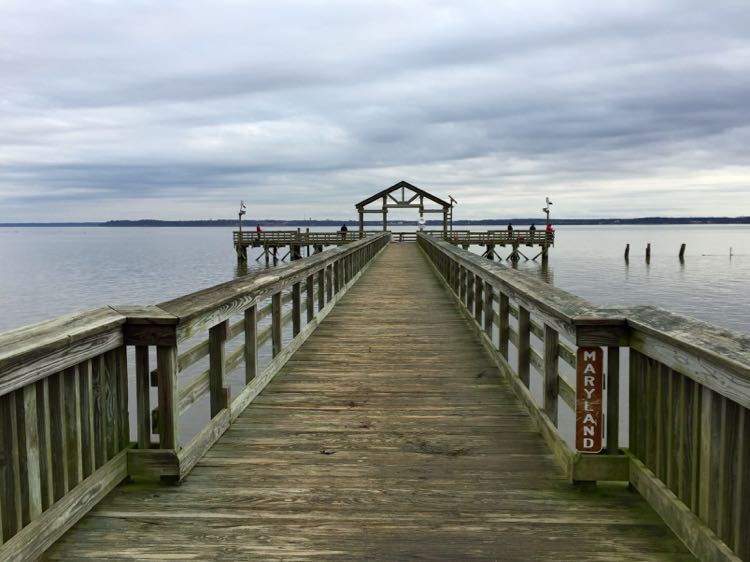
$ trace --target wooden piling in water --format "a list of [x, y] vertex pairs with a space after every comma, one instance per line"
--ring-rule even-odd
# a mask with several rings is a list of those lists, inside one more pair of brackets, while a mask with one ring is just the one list
[[628, 243], [625, 248], [624, 255], [624, 257], [626, 261], [629, 260], [630, 244]]
[[646, 247], [646, 260], [647, 262], [650, 261], [651, 255], [651, 245], [649, 242]]
[[684, 259], [684, 256], [686, 248], [686, 244], [684, 243], [682, 243], [679, 252], [679, 259], [682, 260]]

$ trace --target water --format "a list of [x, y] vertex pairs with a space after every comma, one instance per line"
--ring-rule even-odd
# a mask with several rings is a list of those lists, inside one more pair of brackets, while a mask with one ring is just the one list
[[[239, 274], [264, 268], [264, 260], [256, 261], [261, 251], [250, 249], [248, 267], [239, 270], [232, 244], [232, 228], [0, 228], [0, 332], [74, 312], [112, 304], [154, 304], [229, 280]], [[521, 261], [517, 267], [595, 303], [606, 305], [656, 305], [720, 325], [734, 331], [750, 333], [750, 226], [564, 226], [557, 229], [556, 243], [546, 269], [537, 261]], [[181, 439], [184, 444], [209, 421], [206, 395], [181, 417]], [[560, 407], [560, 427], [568, 442], [572, 443], [573, 417], [567, 407]], [[627, 392], [621, 392], [621, 442], [627, 443]], [[244, 375], [241, 368], [227, 377], [234, 397], [243, 387]], [[184, 385], [208, 366], [205, 358], [179, 376]], [[133, 354], [130, 349], [130, 413], [135, 413]], [[541, 404], [541, 376], [532, 369], [531, 391]], [[271, 360], [270, 341], [258, 351], [261, 368]], [[681, 243], [688, 244], [683, 264], [676, 258]], [[653, 245], [650, 265], [645, 262], [645, 244]], [[630, 263], [623, 261], [625, 243], [631, 244]], [[624, 363], [621, 372], [623, 389], [627, 389], [627, 368]], [[572, 371], [561, 363], [561, 373], [571, 381]], [[415, 227], [393, 227], [394, 231], [413, 231]], [[503, 257], [509, 255], [509, 248], [497, 248]], [[229, 342], [229, 353], [241, 342]], [[520, 248], [531, 257], [533, 248]], [[131, 438], [134, 438], [135, 423], [131, 423]], [[481, 253], [484, 248], [474, 247], [472, 251]], [[285, 342], [292, 336], [285, 330]], [[487, 230], [486, 225], [471, 230]], [[735, 255], [729, 259], [730, 245]], [[310, 228], [318, 232], [330, 229]], [[504, 229], [505, 224], [490, 229]]]
[[[0, 332], [73, 312], [111, 304], [154, 304], [233, 278], [238, 272], [230, 228], [0, 228]], [[602, 305], [656, 305], [734, 330], [750, 334], [750, 225], [618, 226], [602, 226], [558, 226], [555, 244], [546, 271], [539, 262], [521, 262], [518, 266], [566, 290]], [[264, 268], [263, 260], [256, 262], [259, 250], [250, 251], [248, 269]], [[686, 260], [681, 264], [677, 257], [681, 242], [687, 244]], [[652, 243], [651, 264], [645, 264], [645, 246]], [[625, 243], [632, 245], [629, 264], [623, 260]], [[393, 230], [413, 231], [415, 227], [397, 227]], [[530, 258], [533, 248], [521, 248]], [[504, 257], [510, 250], [498, 248]], [[487, 230], [486, 225], [471, 230]], [[730, 260], [730, 246], [735, 254]], [[319, 232], [328, 228], [311, 228]]]

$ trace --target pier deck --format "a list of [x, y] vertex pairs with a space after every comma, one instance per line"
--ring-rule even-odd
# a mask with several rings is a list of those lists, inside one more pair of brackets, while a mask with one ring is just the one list
[[556, 463], [529, 417], [415, 244], [391, 244], [349, 291], [255, 401], [224, 434], [178, 487], [134, 482], [120, 486], [61, 538], [46, 554], [47, 560], [95, 559], [340, 559], [655, 560], [693, 560], [685, 548], [640, 496], [624, 485], [572, 486]]

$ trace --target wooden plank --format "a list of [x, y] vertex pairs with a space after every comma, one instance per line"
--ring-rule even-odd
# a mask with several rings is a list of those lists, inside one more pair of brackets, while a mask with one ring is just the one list
[[558, 421], [558, 402], [559, 386], [558, 363], [558, 332], [551, 327], [545, 324], [544, 329], [544, 412], [553, 424], [557, 427]]
[[179, 433], [178, 422], [179, 416], [177, 394], [177, 371], [176, 367], [177, 351], [176, 346], [157, 346], [157, 367], [159, 379], [158, 392], [158, 408], [159, 414], [158, 418], [160, 445], [161, 449], [179, 449], [178, 438]]
[[119, 427], [120, 418], [118, 410], [119, 404], [117, 393], [117, 384], [116, 359], [110, 351], [103, 356], [104, 374], [104, 415], [106, 419], [105, 429], [106, 454], [105, 459], [108, 460], [114, 457], [116, 453], [120, 450], [119, 443], [120, 428]]
[[180, 470], [180, 464], [178, 454], [176, 451], [169, 449], [127, 449], [127, 473], [129, 477], [141, 481], [156, 480], [173, 484], [179, 480]]
[[734, 491], [736, 499], [733, 507], [732, 522], [733, 549], [741, 559], [746, 560], [750, 557], [750, 533], [746, 533], [750, 525], [750, 484], [750, 410], [741, 407], [738, 412], [736, 462], [734, 471], [736, 475], [736, 486]]
[[300, 283], [295, 283], [292, 287], [292, 331], [293, 337], [299, 334], [301, 327], [301, 287]]
[[525, 308], [519, 306], [518, 331], [517, 358], [518, 364], [517, 371], [517, 375], [523, 384], [528, 388], [530, 384], [529, 366], [530, 364], [530, 312]]
[[87, 478], [84, 482], [2, 546], [3, 559], [11, 562], [37, 559], [60, 537], [127, 476], [127, 463], [126, 454], [124, 450], [95, 473]]
[[482, 325], [483, 303], [482, 293], [484, 286], [481, 276], [477, 275], [474, 279], [474, 319], [480, 327]]
[[[94, 467], [98, 468], [104, 465], [107, 460], [107, 427], [106, 404], [107, 382], [104, 364], [104, 357], [100, 356], [91, 360], [91, 380], [92, 398], [94, 414]], [[52, 391], [52, 386], [50, 386], [50, 400], [54, 398]]]
[[136, 407], [137, 415], [136, 419], [137, 431], [137, 444], [139, 449], [146, 449], [150, 447], [151, 439], [150, 394], [149, 375], [150, 371], [149, 360], [149, 348], [146, 346], [135, 346], [136, 388]]
[[0, 334], [0, 394], [5, 394], [75, 365], [88, 358], [98, 355], [121, 345], [123, 340], [121, 328], [126, 318], [105, 306], [104, 308], [66, 316], [31, 326]]
[[649, 503], [670, 528], [699, 560], [709, 562], [731, 561], [740, 562], [739, 558], [719, 539], [711, 529], [685, 506], [640, 460], [631, 456], [630, 473], [630, 479], [632, 484]]
[[620, 360], [619, 347], [609, 347], [607, 350], [607, 382], [606, 386], [607, 398], [607, 430], [606, 434], [607, 452], [610, 456], [619, 454], [619, 424], [620, 420], [619, 416]]
[[0, 466], [0, 511], [2, 515], [2, 535], [4, 541], [8, 541], [22, 526], [22, 513], [20, 493], [20, 468], [18, 442], [16, 423], [16, 402], [14, 393], [0, 396], [0, 450], [3, 462]]
[[693, 319], [661, 310], [654, 310], [647, 307], [640, 307], [627, 321], [635, 327], [630, 343], [631, 347], [690, 378], [713, 391], [725, 396], [746, 408], [750, 407], [750, 337], [739, 335]]
[[315, 315], [315, 298], [314, 275], [308, 275], [306, 279], [306, 323], [310, 323]]
[[244, 312], [244, 332], [245, 336], [244, 349], [245, 373], [245, 382], [248, 383], [257, 376], [258, 362], [257, 323], [256, 312], [256, 305], [252, 305]]
[[508, 294], [500, 293], [499, 298], [499, 314], [498, 318], [499, 334], [498, 349], [501, 355], [508, 361], [509, 356], [509, 328], [510, 330], [509, 317], [510, 307]]
[[67, 489], [69, 490], [76, 486], [83, 478], [83, 465], [82, 461], [83, 451], [83, 446], [81, 441], [82, 423], [80, 404], [80, 395], [79, 376], [77, 366], [64, 370], [62, 377], [64, 428], [63, 438], [66, 444], [66, 457], [57, 461], [67, 463]]
[[52, 464], [53, 480], [53, 497], [55, 501], [60, 500], [68, 491], [69, 474], [68, 455], [68, 444], [66, 438], [65, 398], [63, 378], [63, 372], [49, 377], [49, 390], [51, 425]]
[[51, 421], [49, 406], [49, 395], [48, 380], [44, 379], [36, 382], [37, 415], [38, 425], [39, 456], [40, 484], [42, 507], [43, 511], [47, 509], [53, 502], [52, 455], [52, 449], [50, 441], [51, 431], [50, 425]]
[[321, 310], [325, 305], [326, 290], [325, 287], [325, 274], [324, 270], [320, 270], [316, 275], [317, 276], [318, 294], [318, 310]]
[[572, 480], [579, 482], [612, 481], [629, 481], [630, 462], [629, 457], [625, 455], [593, 454], [585, 454], [577, 453], [572, 465]]
[[227, 333], [227, 322], [226, 320], [209, 329], [209, 359], [210, 363], [209, 368], [210, 415], [211, 418], [215, 417], [219, 412], [227, 407], [226, 399], [226, 395], [224, 391], [225, 366], [225, 344]]
[[[242, 559], [513, 559], [562, 560], [643, 559], [690, 559], [685, 551], [637, 494], [630, 493], [622, 486], [570, 487], [492, 358], [486, 355], [436, 278], [425, 274], [425, 263], [413, 245], [391, 245], [338, 303], [249, 408], [242, 413], [179, 487], [157, 487], [139, 482], [124, 485], [47, 554], [47, 559], [144, 557], [215, 559], [217, 543], [224, 557]], [[494, 347], [482, 330], [482, 343]]]
[[274, 357], [280, 353], [282, 348], [282, 318], [281, 297], [281, 293], [275, 293], [272, 297], [272, 319], [271, 323], [272, 329], [272, 356]]

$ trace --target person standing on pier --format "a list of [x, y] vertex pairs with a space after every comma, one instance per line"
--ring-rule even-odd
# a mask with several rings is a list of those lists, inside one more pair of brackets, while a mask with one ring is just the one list
[[262, 231], [261, 227], [260, 227], [259, 223], [256, 223], [256, 232], [258, 240], [260, 240], [260, 234]]
[[507, 227], [508, 232], [512, 232], [513, 230], [513, 228], [512, 223], [509, 223]]
[[340, 228], [341, 238], [345, 240], [348, 229], [345, 223], [343, 223], [341, 229]]
[[548, 240], [551, 240], [553, 236], [554, 230], [551, 223], [547, 223], [546, 230], [546, 235]]

